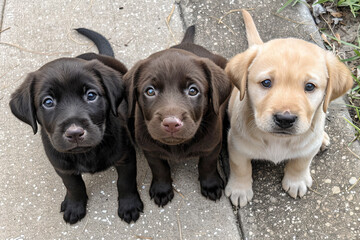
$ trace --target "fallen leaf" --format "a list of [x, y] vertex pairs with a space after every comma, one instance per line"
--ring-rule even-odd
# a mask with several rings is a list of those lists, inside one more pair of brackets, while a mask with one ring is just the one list
[[339, 34], [337, 33], [336, 32], [335, 36], [339, 45], [341, 45], [341, 40], [340, 42], [341, 39]]
[[326, 42], [330, 47], [331, 45], [327, 38], [325, 34], [321, 34], [321, 36], [324, 42]]
[[340, 12], [331, 12], [330, 14], [334, 17], [339, 18], [343, 16], [344, 15]]

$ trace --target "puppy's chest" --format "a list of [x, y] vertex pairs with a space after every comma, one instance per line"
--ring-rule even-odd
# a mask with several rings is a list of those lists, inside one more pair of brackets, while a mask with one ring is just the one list
[[315, 152], [317, 152], [321, 144], [321, 142], [308, 139], [289, 138], [255, 139], [248, 139], [250, 138], [241, 140], [238, 146], [249, 158], [254, 159], [258, 159], [269, 160], [275, 163], [278, 163], [285, 160], [306, 157], [313, 154]]

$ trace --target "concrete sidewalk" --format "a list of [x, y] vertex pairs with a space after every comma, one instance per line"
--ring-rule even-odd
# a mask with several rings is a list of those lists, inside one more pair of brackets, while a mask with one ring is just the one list
[[[56, 58], [73, 56], [90, 51], [96, 51], [92, 43], [77, 35], [72, 29], [78, 27], [86, 27], [101, 33], [109, 39], [114, 48], [116, 57], [130, 67], [137, 61], [179, 42], [187, 26], [195, 23], [197, 28], [196, 42], [215, 52], [229, 58], [247, 48], [244, 26], [241, 13], [235, 9], [245, 8], [250, 9], [263, 41], [279, 37], [296, 37], [321, 44], [321, 39], [306, 7], [300, 4], [287, 8], [277, 16], [275, 12], [286, 2], [281, 0], [265, 1], [209, 0], [202, 3], [193, 0], [169, 2], [164, 0], [142, 1], [54, 1], [24, 1], [0, 0], [0, 53], [0, 159], [1, 163], [0, 186], [0, 239], [360, 239], [360, 185], [351, 188], [350, 180], [360, 178], [360, 161], [356, 155], [360, 155], [360, 149], [357, 142], [348, 149], [347, 144], [353, 139], [353, 131], [342, 116], [349, 116], [342, 100], [331, 105], [326, 128], [332, 142], [329, 150], [314, 159], [311, 169], [314, 180], [313, 189], [302, 199], [292, 199], [281, 188], [283, 165], [276, 166], [266, 162], [256, 162], [253, 166], [254, 186], [254, 199], [249, 205], [235, 212], [228, 199], [224, 197], [216, 203], [201, 197], [196, 164], [193, 160], [173, 167], [174, 188], [178, 190], [172, 202], [163, 208], [159, 208], [150, 200], [148, 192], [152, 173], [142, 155], [138, 154], [138, 187], [145, 206], [144, 212], [136, 223], [128, 225], [117, 216], [116, 170], [112, 169], [101, 173], [84, 177], [89, 197], [87, 215], [82, 221], [74, 225], [65, 224], [59, 211], [65, 192], [62, 183], [45, 156], [39, 134], [33, 135], [31, 127], [20, 122], [12, 115], [8, 106], [10, 95], [23, 80], [27, 73], [34, 71], [47, 62]], [[170, 19], [168, 28], [165, 20], [170, 14]], [[231, 10], [235, 11], [226, 15]]]

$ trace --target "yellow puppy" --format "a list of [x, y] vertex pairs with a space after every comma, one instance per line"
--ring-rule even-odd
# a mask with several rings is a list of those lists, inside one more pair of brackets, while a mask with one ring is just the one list
[[226, 72], [235, 86], [229, 104], [229, 115], [231, 126], [228, 137], [228, 146], [231, 171], [229, 181], [225, 190], [226, 195], [230, 197], [234, 205], [244, 206], [253, 198], [252, 183], [252, 172], [251, 159], [265, 159], [277, 163], [286, 160], [291, 160], [285, 165], [282, 187], [292, 198], [302, 197], [312, 185], [312, 179], [310, 173], [310, 162], [320, 149], [325, 149], [329, 144], [329, 136], [324, 132], [325, 115], [329, 102], [342, 95], [351, 88], [353, 83], [350, 71], [331, 53], [311, 43], [298, 39], [275, 39], [263, 44], [259, 36], [254, 23], [249, 13], [243, 10], [244, 18], [249, 45], [249, 49], [231, 59], [227, 65]]

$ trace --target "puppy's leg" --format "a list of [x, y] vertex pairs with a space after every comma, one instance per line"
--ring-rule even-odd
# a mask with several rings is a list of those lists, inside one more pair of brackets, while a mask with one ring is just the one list
[[302, 158], [290, 160], [286, 165], [284, 171], [284, 177], [282, 181], [282, 187], [291, 197], [296, 198], [297, 196], [301, 197], [305, 195], [308, 187], [311, 187], [312, 183], [312, 178], [310, 174], [310, 164], [313, 156], [309, 158]]
[[139, 195], [137, 188], [136, 175], [137, 175], [136, 164], [136, 154], [134, 149], [131, 149], [127, 158], [123, 161], [121, 161], [115, 164], [116, 169], [118, 174], [117, 186], [118, 190], [118, 201], [119, 205], [118, 212], [119, 217], [129, 224], [132, 221], [136, 221], [139, 217], [141, 212], [143, 212], [143, 204]]
[[86, 193], [86, 189], [85, 184], [81, 176], [82, 175], [66, 174], [56, 170], [57, 174], [61, 177], [64, 184], [67, 190], [65, 198], [61, 205], [61, 212], [64, 212], [63, 218], [67, 223], [73, 224], [85, 217], [86, 211], [86, 206], [88, 197]]
[[153, 177], [149, 192], [150, 196], [159, 207], [164, 206], [173, 199], [174, 195], [171, 176], [170, 167], [167, 161], [154, 156], [148, 152], [144, 151], [145, 156], [151, 169]]
[[326, 132], [324, 131], [323, 135], [323, 139], [322, 144], [320, 150], [323, 151], [327, 149], [330, 144], [330, 138]]
[[251, 159], [244, 157], [242, 153], [238, 151], [236, 146], [229, 133], [229, 140], [228, 144], [230, 165], [230, 175], [228, 183], [225, 189], [226, 196], [230, 197], [232, 203], [236, 206], [240, 205], [240, 208], [244, 206], [253, 198], [252, 181], [252, 170]]
[[222, 179], [219, 174], [217, 168], [217, 163], [221, 148], [221, 142], [208, 156], [202, 157], [199, 160], [198, 168], [199, 172], [199, 177], [202, 195], [214, 201], [221, 198], [222, 192], [223, 187], [224, 189], [224, 184]]

